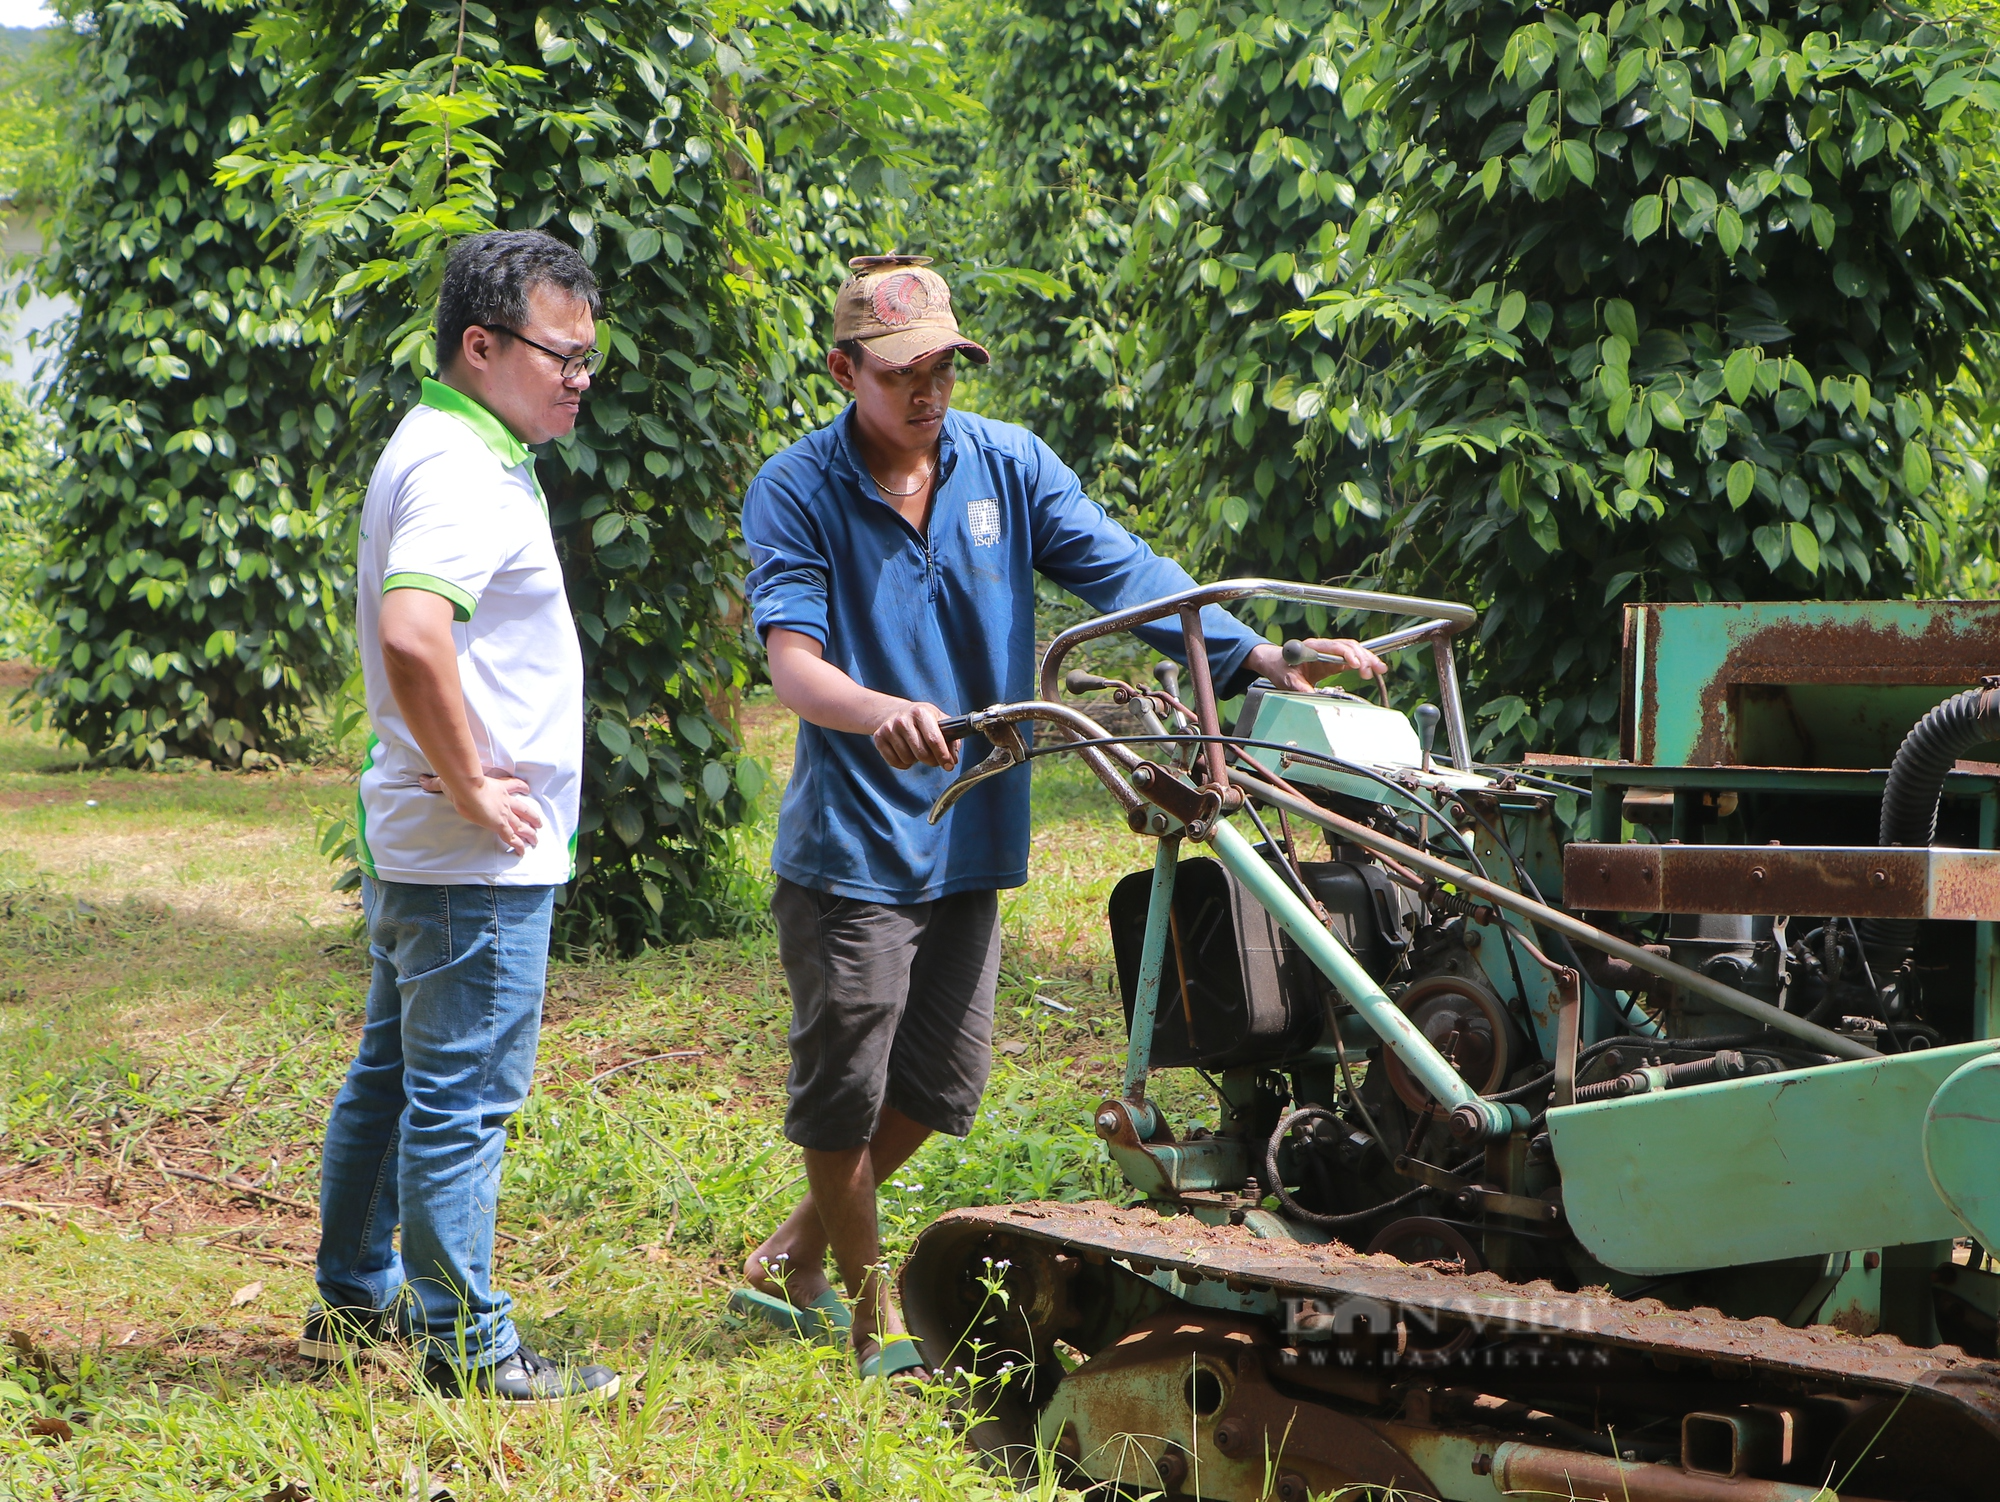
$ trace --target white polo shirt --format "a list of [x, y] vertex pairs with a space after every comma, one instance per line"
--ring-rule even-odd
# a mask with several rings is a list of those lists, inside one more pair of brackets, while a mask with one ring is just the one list
[[[572, 879], [582, 771], [583, 679], [581, 652], [532, 454], [490, 411], [451, 387], [426, 379], [420, 404], [405, 416], [373, 471], [361, 516], [357, 588], [358, 633], [372, 738], [358, 790], [361, 864], [377, 880], [423, 884], [557, 885]], [[426, 590], [452, 602], [458, 670], [471, 734], [483, 767], [525, 780], [543, 821], [536, 845], [517, 857], [493, 833], [460, 817], [447, 796], [423, 791], [417, 777], [432, 770], [398, 710], [381, 658], [379, 624], [382, 598], [400, 587]]]

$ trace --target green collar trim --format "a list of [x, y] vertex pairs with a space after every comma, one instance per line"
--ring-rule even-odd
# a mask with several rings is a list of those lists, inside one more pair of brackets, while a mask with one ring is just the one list
[[424, 378], [421, 388], [421, 404], [454, 415], [472, 429], [506, 468], [513, 468], [531, 459], [531, 451], [491, 412], [473, 398], [435, 379]]

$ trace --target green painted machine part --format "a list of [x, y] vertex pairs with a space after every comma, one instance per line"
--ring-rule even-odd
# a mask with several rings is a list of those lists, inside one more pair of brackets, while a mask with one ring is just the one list
[[1874, 602], [1637, 604], [1625, 608], [1622, 757], [1637, 765], [1884, 769], [1912, 725], [1945, 698], [1977, 684], [2000, 663], [2000, 602]]
[[[1137, 998], [1129, 1029], [1124, 1091], [1125, 1101], [1143, 1104], [1171, 919], [1173, 896], [1181, 841], [1177, 835], [1158, 839], [1137, 988]], [[1151, 1110], [1145, 1113], [1147, 1135], [1151, 1130]]]
[[1978, 1244], [1986, 1248], [2000, 1247], [2000, 1053], [1969, 1058], [1943, 1081], [1929, 1102], [1922, 1125], [1923, 1156], [1928, 1176], [1937, 1196]]
[[[1935, 1134], [1926, 1119], [1934, 1097], [1956, 1071], [2000, 1064], [2000, 1043], [1981, 1042], [1549, 1110], [1548, 1127], [1562, 1180], [1567, 1224], [1596, 1259], [1623, 1273], [1650, 1276], [1824, 1254], [1831, 1251], [1946, 1240], [1972, 1232], [1925, 1171], [1926, 1147]], [[1985, 1174], [2000, 1190], [2000, 1156], [1987, 1152]]]
[[[946, 724], [994, 746], [936, 805], [1044, 754], [1077, 754], [1104, 784], [1130, 829], [1157, 838], [1152, 869], [1127, 878], [1109, 904], [1118, 986], [1129, 1022], [1123, 1082], [1096, 1110], [1095, 1131], [1138, 1203], [1013, 1205], [955, 1211], [923, 1231], [901, 1278], [905, 1312], [933, 1369], [958, 1373], [971, 1442], [1020, 1475], [1053, 1461], [1074, 1486], [1220, 1502], [1416, 1496], [1459, 1502], [1537, 1495], [1610, 1502], [1986, 1502], [2000, 1472], [2000, 950], [2000, 749], [1942, 776], [1933, 849], [1878, 847], [1882, 787], [1913, 722], [2000, 668], [2000, 603], [1642, 605], [1628, 610], [1621, 685], [1622, 759], [1475, 763], [1451, 644], [1476, 618], [1462, 605], [1239, 579], [1065, 630], [1044, 657], [1041, 700], [991, 706]], [[1197, 631], [1203, 604], [1266, 599], [1284, 608], [1391, 615], [1376, 650], [1428, 652], [1450, 755], [1437, 754], [1406, 713], [1335, 689], [1251, 692], [1226, 731]], [[1188, 700], [1103, 678], [1145, 724], [1193, 724], [1177, 742], [1121, 737], [1055, 695], [1067, 653], [1111, 632], [1175, 619], [1188, 652]], [[1213, 1116], [1179, 1110], [1195, 1080], [1214, 1088]]]

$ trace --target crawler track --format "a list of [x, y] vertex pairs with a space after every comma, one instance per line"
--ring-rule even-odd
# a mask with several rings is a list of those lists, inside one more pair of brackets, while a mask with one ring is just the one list
[[[1889, 1336], [1864, 1337], [1613, 1297], [1399, 1262], [1342, 1248], [1262, 1239], [1243, 1228], [1098, 1204], [1032, 1204], [957, 1210], [923, 1232], [902, 1280], [907, 1312], [933, 1366], [973, 1373], [983, 1416], [972, 1439], [1005, 1458], [1026, 1444], [1063, 1445], [1084, 1474], [1104, 1479], [1084, 1430], [1104, 1421], [1065, 1399], [1066, 1428], [1056, 1433], [1049, 1416], [1059, 1387], [1094, 1374], [1139, 1326], [1179, 1314], [1184, 1368], [1201, 1330], [1236, 1344], [1224, 1353], [1251, 1362], [1289, 1405], [1267, 1439], [1321, 1455], [1296, 1478], [1316, 1495], [1327, 1484], [1395, 1483], [1449, 1499], [1498, 1497], [1491, 1469], [1511, 1434], [1554, 1455], [1572, 1441], [1576, 1497], [1596, 1496], [1585, 1472], [1612, 1466], [1603, 1494], [1647, 1498], [1736, 1497], [1763, 1502], [1813, 1495], [1776, 1482], [1739, 1480], [1721, 1492], [1699, 1489], [1678, 1464], [1662, 1464], [1686, 1413], [1764, 1405], [1826, 1429], [1820, 1461], [1852, 1471], [1842, 1495], [1943, 1502], [1989, 1496], [2000, 1467], [2000, 1367], [1950, 1347], [1916, 1350]], [[1185, 1496], [1253, 1496], [1224, 1477], [1173, 1487], [1173, 1469], [1215, 1450], [1211, 1479], [1228, 1468], [1229, 1408], [1202, 1417], [1173, 1383], [1159, 1383], [1155, 1411], [1135, 1412], [1128, 1392], [1121, 1418], [1160, 1436], [1184, 1432], [1137, 1481]], [[1402, 1470], [1379, 1460], [1342, 1473], [1341, 1453], [1366, 1451], [1363, 1429], [1410, 1458]], [[1648, 1435], [1630, 1463], [1592, 1455], [1588, 1433]], [[1349, 1443], [1300, 1447], [1301, 1437], [1358, 1424]], [[1092, 1362], [1066, 1375], [1056, 1342]]]

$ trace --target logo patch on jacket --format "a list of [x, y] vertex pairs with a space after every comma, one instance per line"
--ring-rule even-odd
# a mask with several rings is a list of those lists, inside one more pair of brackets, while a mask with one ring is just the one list
[[967, 503], [967, 519], [971, 538], [975, 545], [983, 547], [997, 545], [1001, 536], [1001, 514], [997, 499], [986, 498], [973, 500]]

